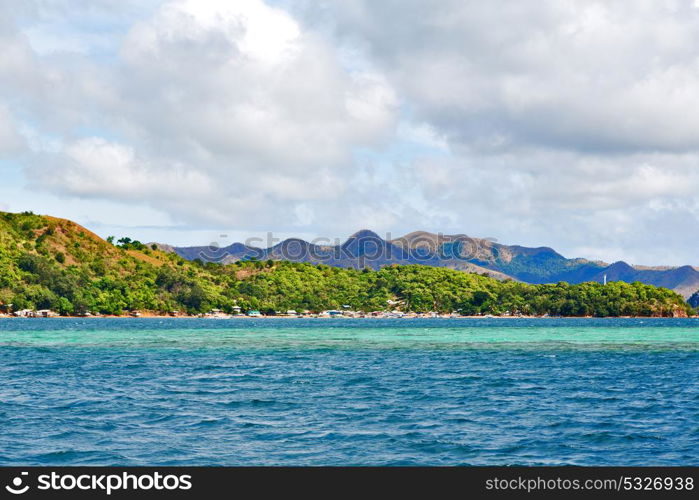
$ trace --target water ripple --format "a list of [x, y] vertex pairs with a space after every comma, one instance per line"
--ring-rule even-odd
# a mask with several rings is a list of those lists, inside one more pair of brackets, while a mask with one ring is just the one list
[[699, 340], [696, 322], [574, 322], [478, 323], [401, 323], [340, 323], [238, 322], [246, 327], [194, 322], [102, 321], [10, 321], [0, 323], [0, 464], [5, 465], [510, 465], [699, 465]]

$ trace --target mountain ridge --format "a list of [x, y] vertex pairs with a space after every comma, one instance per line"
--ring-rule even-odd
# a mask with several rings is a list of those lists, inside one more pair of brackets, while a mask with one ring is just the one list
[[203, 247], [169, 247], [184, 259], [228, 264], [241, 260], [282, 260], [330, 265], [334, 267], [379, 269], [393, 264], [404, 265], [417, 264], [458, 270], [487, 275], [501, 280], [508, 279], [534, 284], [556, 283], [563, 280], [574, 284], [589, 281], [603, 282], [606, 274], [607, 281], [639, 282], [669, 288], [688, 298], [699, 289], [699, 270], [693, 266], [635, 266], [623, 261], [610, 263], [582, 258], [567, 258], [549, 246], [529, 247], [518, 245], [506, 245], [483, 238], [476, 238], [461, 234], [450, 235], [425, 231], [413, 231], [397, 238], [385, 239], [369, 229], [361, 229], [348, 237], [344, 242], [337, 245], [319, 245], [297, 238], [289, 238], [269, 248], [262, 248], [236, 243], [223, 248]]
[[[310, 313], [349, 308], [359, 315], [394, 311], [418, 314], [433, 312], [453, 316], [513, 315], [686, 317], [695, 313], [682, 296], [668, 289], [639, 283], [599, 283], [536, 285], [505, 279], [499, 280], [473, 273], [422, 265], [389, 265], [376, 271], [283, 261], [241, 260], [227, 266], [183, 259], [166, 245], [145, 245], [128, 237], [102, 239], [87, 229], [71, 221], [26, 212], [17, 214], [0, 212], [0, 316], [14, 315], [24, 317], [111, 315], [204, 315], [235, 314], [246, 311], [273, 315], [285, 311], [306, 311]], [[298, 254], [297, 258], [319, 259], [330, 258], [339, 263], [376, 262], [375, 252], [394, 252], [392, 264], [436, 258], [428, 251], [415, 255], [379, 238], [375, 233], [363, 232], [350, 239], [344, 247], [317, 246], [299, 239], [284, 240], [267, 252], [268, 256], [288, 257], [293, 245], [301, 252], [321, 252], [314, 256]], [[250, 246], [235, 244], [230, 248], [243, 254], [250, 251]], [[205, 248], [211, 254], [222, 255], [221, 248]], [[468, 271], [473, 264], [460, 262], [461, 269]], [[457, 247], [468, 246], [468, 241], [454, 241]], [[485, 251], [478, 257], [490, 259]], [[544, 250], [542, 255], [551, 256], [551, 252]]]

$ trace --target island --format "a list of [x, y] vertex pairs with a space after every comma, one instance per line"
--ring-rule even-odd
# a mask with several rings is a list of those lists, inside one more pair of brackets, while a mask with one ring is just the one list
[[464, 316], [569, 316], [616, 317], [624, 316], [683, 317], [695, 315], [696, 311], [681, 295], [669, 289], [641, 283], [607, 282], [529, 284], [511, 279], [498, 279], [488, 275], [438, 267], [391, 264], [379, 269], [342, 268], [321, 264], [280, 260], [247, 258], [226, 264], [185, 259], [175, 253], [161, 250], [157, 244], [148, 245], [126, 238], [105, 240], [72, 221], [34, 214], [0, 212], [0, 313], [5, 315], [60, 316], [112, 315], [116, 316], [234, 314], [258, 316], [284, 314], [343, 314], [346, 310], [360, 315], [395, 314], [434, 314]]

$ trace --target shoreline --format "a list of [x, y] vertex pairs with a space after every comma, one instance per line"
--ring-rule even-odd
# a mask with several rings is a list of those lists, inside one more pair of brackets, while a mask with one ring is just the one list
[[228, 316], [179, 316], [159, 315], [123, 316], [111, 315], [32, 317], [4, 316], [0, 314], [0, 319], [30, 319], [35, 320], [58, 319], [82, 319], [86, 320], [101, 319], [127, 319], [131, 320], [152, 319], [170, 319], [174, 320], [183, 319], [224, 320], [253, 320], [262, 319], [266, 320], [277, 319], [317, 319], [321, 320], [328, 319], [365, 319], [372, 320], [393, 319], [397, 320], [406, 319], [424, 319], [428, 320], [441, 319], [503, 319], [507, 320], [528, 319], [654, 319], [698, 319], [699, 316], [672, 317], [668, 316], [606, 316], [602, 317], [588, 316], [472, 316], [453, 316], [449, 315], [439, 316], [413, 316], [409, 315], [401, 316], [318, 316], [314, 315], [302, 316], [267, 315], [259, 316], [234, 315]]

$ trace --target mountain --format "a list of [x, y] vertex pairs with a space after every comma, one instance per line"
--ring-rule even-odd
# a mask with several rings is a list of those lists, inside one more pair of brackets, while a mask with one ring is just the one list
[[689, 297], [688, 302], [690, 306], [695, 308], [699, 308], [699, 290]]
[[258, 248], [238, 243], [219, 249], [207, 247], [174, 247], [174, 251], [185, 259], [227, 263], [250, 259], [299, 262], [320, 263], [335, 267], [362, 269], [366, 267], [376, 270], [393, 264], [402, 265], [416, 264], [488, 275], [498, 279], [509, 279], [534, 284], [556, 283], [563, 281], [576, 284], [591, 281], [603, 282], [606, 276], [607, 281], [639, 282], [672, 289], [687, 298], [699, 289], [699, 271], [691, 266], [650, 268], [619, 262], [611, 264], [579, 258], [568, 259], [549, 247], [527, 247], [516, 245], [505, 245], [484, 239], [470, 237], [464, 234], [447, 235], [418, 231], [390, 240], [383, 239], [374, 232], [364, 229], [353, 234], [341, 245], [321, 246], [298, 239], [288, 239], [270, 248]]
[[[62, 315], [168, 313], [202, 314], [217, 309], [227, 312], [257, 310], [270, 314], [291, 309], [317, 311], [347, 307], [357, 311], [374, 311], [395, 308], [403, 312], [434, 312], [466, 314], [522, 314], [576, 316], [618, 316], [623, 315], [684, 317], [693, 312], [681, 296], [667, 289], [641, 284], [611, 283], [606, 286], [597, 283], [542, 285], [499, 279], [442, 267], [417, 264], [445, 262], [463, 269], [477, 269], [504, 278], [500, 272], [464, 261], [464, 254], [490, 266], [511, 265], [521, 256], [534, 261], [561, 260], [549, 249], [506, 249], [479, 248], [464, 239], [433, 239], [438, 245], [433, 249], [412, 238], [397, 242], [384, 240], [368, 230], [356, 233], [340, 246], [321, 246], [293, 238], [263, 250], [241, 244], [230, 245], [228, 256], [223, 248], [203, 247], [180, 251], [193, 260], [186, 260], [166, 245], [145, 244], [126, 238], [104, 240], [75, 222], [27, 213], [17, 214], [0, 212], [0, 315], [37, 310], [49, 310]], [[239, 260], [227, 266], [203, 262], [211, 258]], [[373, 271], [361, 264], [384, 265], [381, 270]], [[315, 265], [323, 261], [334, 262], [337, 266]], [[288, 262], [292, 258], [306, 262]]]
[[647, 268], [631, 266], [624, 262], [618, 262], [609, 266], [597, 274], [593, 276], [593, 281], [603, 281], [605, 273], [607, 276], [607, 280], [631, 282], [638, 281], [644, 283], [671, 289], [687, 298], [699, 289], [699, 272], [693, 267], [688, 265], [674, 268]]
[[120, 315], [129, 310], [167, 311], [184, 310], [195, 312], [209, 308], [214, 304], [231, 303], [226, 297], [226, 290], [209, 271], [172, 253], [168, 253], [126, 238], [114, 244], [104, 240], [87, 229], [69, 220], [37, 215], [29, 212], [20, 214], [0, 212], [0, 312], [15, 311], [26, 309], [49, 309], [64, 315], [77, 315], [95, 313]]
[[235, 243], [229, 246], [221, 248], [213, 246], [174, 247], [157, 243], [155, 244], [164, 251], [168, 251], [176, 253], [185, 259], [192, 261], [197, 259], [206, 262], [214, 262], [226, 264], [246, 259], [255, 258], [261, 258], [260, 250], [254, 247], [247, 246], [240, 243]]
[[[168, 247], [180, 256], [188, 260], [198, 260], [228, 264], [243, 260], [265, 260], [303, 262], [328, 265], [334, 267], [361, 269], [366, 267], [375, 270], [391, 265], [403, 265], [420, 264], [435, 267], [443, 267], [466, 272], [486, 275], [502, 280], [515, 278], [494, 268], [479, 265], [475, 260], [468, 260], [450, 255], [438, 255], [435, 251], [440, 249], [433, 245], [425, 245], [425, 238], [418, 238], [415, 232], [411, 238], [405, 237], [389, 241], [383, 239], [373, 231], [364, 229], [352, 234], [343, 244], [334, 246], [318, 245], [295, 238], [287, 239], [269, 248], [260, 248], [237, 243], [221, 248], [197, 246], [193, 247]], [[458, 237], [439, 237], [439, 244], [450, 244], [448, 252], [452, 253], [457, 250], [455, 244], [463, 244], [464, 240], [462, 235]], [[431, 242], [436, 243], [439, 235], [431, 235]], [[168, 245], [157, 244], [163, 249]], [[430, 233], [420, 233], [420, 235], [430, 235]]]

